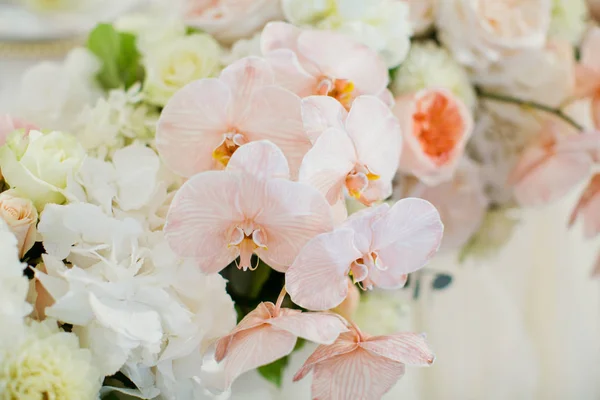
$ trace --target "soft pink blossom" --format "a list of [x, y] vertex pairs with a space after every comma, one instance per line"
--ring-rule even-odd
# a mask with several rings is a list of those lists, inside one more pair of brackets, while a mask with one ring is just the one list
[[594, 237], [600, 233], [600, 174], [596, 174], [592, 178], [582, 195], [578, 203], [572, 213], [569, 224], [573, 225], [577, 219], [583, 219], [584, 229], [584, 234], [586, 238], [590, 238]]
[[12, 117], [7, 114], [0, 114], [0, 146], [4, 144], [8, 135], [14, 131], [18, 129], [25, 129], [26, 134], [31, 130], [39, 130], [36, 126], [25, 121]]
[[261, 46], [263, 53], [275, 71], [277, 82], [302, 97], [313, 95], [327, 95], [336, 98], [347, 108], [357, 96], [365, 94], [378, 96], [391, 105], [393, 100], [387, 88], [389, 77], [386, 65], [376, 52], [342, 34], [329, 31], [304, 30], [283, 22], [271, 22], [263, 29]]
[[467, 106], [459, 99], [446, 89], [428, 88], [413, 94], [397, 98], [394, 113], [400, 121], [404, 141], [402, 155], [400, 159], [400, 169], [404, 172], [411, 173], [428, 185], [435, 185], [451, 179], [473, 130], [473, 118]]
[[600, 21], [600, 0], [587, 0], [588, 7], [591, 15], [596, 21]]
[[576, 97], [583, 98], [591, 98], [591, 103], [592, 117], [596, 128], [600, 128], [600, 35], [600, 27], [592, 27], [583, 42], [580, 49], [581, 55], [580, 63], [576, 67]]
[[333, 231], [319, 235], [307, 243], [286, 273], [286, 289], [295, 303], [305, 308], [313, 310], [326, 310], [338, 306], [348, 295], [347, 277], [350, 272], [353, 279], [366, 289], [377, 287], [384, 289], [395, 289], [401, 287], [406, 283], [407, 275], [423, 267], [438, 250], [442, 237], [443, 227], [439, 214], [429, 202], [421, 199], [409, 198], [398, 201], [393, 207], [385, 204], [365, 209], [350, 216], [346, 221]]
[[535, 141], [524, 151], [509, 177], [509, 183], [513, 186], [515, 197], [521, 205], [534, 206], [550, 203], [564, 196], [578, 184], [589, 176], [596, 155], [600, 146], [600, 133], [580, 133], [575, 131], [570, 127], [557, 121], [549, 121], [543, 127]]
[[246, 269], [251, 268], [251, 256], [253, 252], [272, 267], [280, 271], [285, 271], [305, 244], [316, 235], [330, 230], [332, 226], [331, 210], [325, 198], [315, 189], [309, 185], [289, 180], [289, 168], [284, 155], [275, 145], [267, 141], [258, 141], [243, 146], [233, 154], [225, 171], [209, 171], [195, 175], [184, 184], [173, 198], [164, 230], [166, 237], [173, 251], [182, 257], [190, 257], [196, 259], [201, 269], [207, 273], [216, 273], [240, 256], [240, 268]]
[[219, 340], [216, 347], [215, 358], [218, 362], [222, 362], [225, 375], [222, 389], [228, 388], [235, 379], [244, 372], [269, 364], [274, 361], [288, 355], [292, 352], [299, 337], [321, 344], [331, 344], [336, 340], [340, 333], [349, 331], [341, 318], [334, 314], [324, 313], [304, 313], [298, 310], [282, 308], [270, 302], [261, 302], [257, 308], [244, 317], [231, 333]]
[[302, 111], [305, 127], [314, 144], [311, 150], [307, 152], [300, 167], [299, 180], [315, 186], [327, 199], [331, 205], [344, 209], [344, 191], [367, 206], [375, 201], [382, 200], [390, 196], [392, 192], [392, 180], [397, 169], [401, 146], [401, 136], [398, 121], [387, 106], [375, 96], [359, 96], [354, 102], [349, 112], [335, 99], [325, 96], [311, 96], [303, 99]]
[[303, 130], [299, 97], [285, 89], [275, 85], [273, 72], [265, 60], [254, 57], [248, 57], [232, 64], [223, 70], [219, 78], [197, 80], [189, 84], [176, 93], [169, 101], [163, 110], [158, 123], [156, 139], [158, 151], [169, 168], [182, 176], [189, 177], [199, 172], [214, 169], [223, 169], [236, 149], [249, 142], [266, 139], [271, 141], [281, 148], [288, 159], [293, 172], [297, 171], [303, 156], [312, 145]]
[[263, 27], [269, 21], [282, 18], [280, 0], [185, 0], [185, 21], [188, 25], [199, 28], [213, 36], [223, 43], [229, 44], [239, 39], [248, 37]]
[[378, 400], [393, 387], [404, 374], [406, 365], [421, 366], [430, 366], [434, 361], [435, 357], [425, 340], [424, 335], [412, 333], [400, 333], [384, 336], [371, 336], [353, 328], [350, 332], [342, 333], [334, 344], [319, 346], [294, 377], [294, 382], [304, 378], [309, 372], [313, 372], [311, 391], [312, 399], [325, 400]]
[[35, 243], [37, 230], [36, 229], [38, 218], [38, 213], [32, 201], [27, 198], [20, 197], [15, 190], [9, 190], [0, 193], [0, 218], [4, 220], [17, 239], [18, 243], [19, 257], [23, 257], [31, 248]]

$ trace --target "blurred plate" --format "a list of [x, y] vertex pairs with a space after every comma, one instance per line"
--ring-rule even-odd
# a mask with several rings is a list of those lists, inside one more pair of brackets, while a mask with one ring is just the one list
[[121, 15], [139, 8], [144, 4], [147, 0], [88, 0], [79, 2], [82, 6], [75, 10], [63, 11], [34, 12], [20, 5], [0, 2], [0, 41], [10, 42], [51, 41], [71, 38], [85, 35], [97, 24], [103, 22], [112, 22]]

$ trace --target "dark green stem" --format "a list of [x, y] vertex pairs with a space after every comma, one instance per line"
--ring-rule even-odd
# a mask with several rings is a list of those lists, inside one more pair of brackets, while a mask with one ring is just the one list
[[559, 109], [548, 106], [537, 102], [515, 98], [509, 96], [485, 92], [478, 88], [477, 93], [479, 97], [495, 101], [517, 105], [526, 108], [533, 108], [547, 113], [552, 114], [561, 119], [581, 132], [584, 128], [578, 123]]

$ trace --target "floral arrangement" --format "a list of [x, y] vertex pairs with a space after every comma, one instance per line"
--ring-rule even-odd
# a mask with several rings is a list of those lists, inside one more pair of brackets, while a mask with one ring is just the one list
[[[435, 355], [421, 334], [398, 332], [397, 327], [378, 327], [370, 316], [398, 305], [391, 294], [408, 287], [417, 298], [424, 266], [439, 251], [457, 251], [462, 259], [489, 256], [509, 238], [521, 208], [554, 202], [589, 181], [569, 223], [582, 219], [587, 237], [600, 234], [600, 134], [594, 129], [600, 127], [600, 29], [594, 25], [583, 0], [480, 1], [390, 0], [294, 0], [190, 1], [120, 18], [113, 24], [100, 24], [90, 33], [85, 46], [72, 50], [62, 62], [44, 62], [26, 71], [11, 114], [0, 117], [0, 167], [4, 184], [0, 197], [1, 300], [0, 399], [31, 398], [87, 399], [104, 398], [183, 399], [226, 398], [236, 377], [253, 369], [278, 386], [289, 355], [309, 341], [319, 345], [293, 378], [299, 381], [312, 371], [312, 399], [380, 399], [404, 375], [406, 365], [431, 366]], [[451, 285], [452, 275], [436, 274], [433, 290]]]

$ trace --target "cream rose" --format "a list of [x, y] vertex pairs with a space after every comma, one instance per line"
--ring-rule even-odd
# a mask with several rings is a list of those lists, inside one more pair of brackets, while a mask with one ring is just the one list
[[172, 41], [163, 43], [161, 47], [147, 55], [144, 62], [147, 74], [144, 84], [144, 91], [146, 95], [146, 100], [160, 106], [164, 106], [174, 93], [187, 84], [195, 80], [214, 76], [219, 72], [221, 51], [219, 44], [208, 34], [195, 34], [178, 38]]
[[31, 200], [17, 196], [14, 190], [11, 190], [0, 193], [0, 216], [6, 223], [17, 239], [18, 241], [19, 257], [22, 258], [27, 251], [32, 247], [35, 242], [36, 226], [38, 218], [38, 213]]
[[458, 61], [470, 68], [475, 75], [484, 74], [489, 66], [501, 62], [506, 57], [522, 51], [541, 49], [545, 42], [549, 27], [551, 16], [551, 0], [481, 0], [477, 1], [467, 0], [446, 0], [438, 2], [437, 17], [437, 23], [441, 40], [450, 50]]
[[39, 212], [48, 203], [54, 203], [61, 204], [66, 200], [63, 193], [67, 185], [68, 176], [79, 167], [85, 155], [84, 149], [73, 136], [57, 131], [44, 134], [38, 131], [30, 131], [26, 137], [24, 131], [15, 131], [8, 137], [5, 145], [0, 148], [0, 166], [6, 182], [21, 196], [31, 200]]

